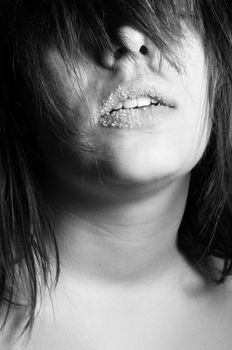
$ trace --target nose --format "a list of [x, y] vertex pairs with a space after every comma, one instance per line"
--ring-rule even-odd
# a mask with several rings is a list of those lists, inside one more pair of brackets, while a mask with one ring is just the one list
[[131, 53], [133, 58], [136, 62], [143, 61], [143, 65], [145, 62], [150, 64], [154, 58], [155, 52], [155, 45], [145, 34], [138, 30], [130, 26], [123, 26], [119, 28], [118, 34], [123, 43], [123, 47], [118, 47], [110, 53], [106, 53], [103, 59], [103, 63], [107, 68], [112, 69], [117, 68], [121, 63], [125, 63], [125, 60]]
[[148, 39], [145, 34], [144, 34], [138, 30], [133, 28], [129, 26], [124, 26], [119, 29], [119, 36], [123, 41], [123, 42], [128, 50], [128, 51], [132, 52], [135, 56], [147, 55], [149, 54], [148, 45]]

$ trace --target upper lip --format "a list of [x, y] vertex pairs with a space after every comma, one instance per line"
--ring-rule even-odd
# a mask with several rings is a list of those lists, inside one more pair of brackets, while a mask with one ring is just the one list
[[108, 114], [115, 110], [119, 109], [120, 104], [122, 109], [124, 104], [127, 100], [138, 99], [142, 97], [150, 97], [154, 102], [154, 100], [163, 105], [170, 108], [176, 108], [176, 103], [170, 95], [160, 87], [152, 85], [148, 86], [149, 85], [143, 85], [140, 83], [135, 85], [133, 84], [126, 84], [120, 85], [112, 92], [108, 96], [103, 102], [99, 110], [100, 117]]

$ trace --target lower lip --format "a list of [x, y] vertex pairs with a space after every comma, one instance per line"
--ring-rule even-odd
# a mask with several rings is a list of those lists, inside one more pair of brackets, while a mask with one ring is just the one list
[[149, 106], [145, 107], [130, 109], [122, 109], [118, 111], [113, 112], [113, 113], [102, 116], [98, 119], [98, 124], [102, 127], [112, 128], [127, 129], [143, 129], [148, 128], [155, 127], [161, 124], [171, 118], [173, 118], [172, 114], [175, 109], [170, 107], [162, 106]]

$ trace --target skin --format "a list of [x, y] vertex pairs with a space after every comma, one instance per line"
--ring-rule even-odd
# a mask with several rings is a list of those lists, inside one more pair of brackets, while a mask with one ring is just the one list
[[[126, 54], [117, 60], [107, 53], [100, 64], [89, 55], [82, 61], [73, 63], [69, 70], [55, 50], [48, 50], [45, 59], [52, 75], [58, 84], [60, 98], [67, 107], [68, 116], [75, 122], [79, 133], [74, 140], [75, 145], [72, 152], [67, 148], [62, 150], [63, 158], [57, 151], [57, 145], [50, 135], [41, 140], [45, 156], [54, 175], [52, 196], [57, 215], [56, 230], [61, 249], [63, 264], [68, 271], [81, 271], [86, 275], [105, 283], [109, 280], [118, 283], [122, 283], [131, 278], [138, 281], [157, 274], [161, 267], [172, 265], [173, 256], [179, 257], [175, 242], [177, 233], [185, 207], [191, 170], [201, 158], [206, 147], [210, 132], [210, 122], [207, 112], [207, 66], [201, 41], [197, 34], [185, 28], [186, 37], [182, 41], [177, 50], [181, 65], [180, 73], [164, 59], [159, 70], [159, 56], [154, 44], [143, 34], [133, 28], [124, 26], [120, 28], [120, 32], [134, 56], [133, 60]], [[103, 100], [121, 84], [126, 82], [130, 84], [152, 84], [168, 93], [175, 102], [175, 109], [156, 127], [145, 129], [120, 129], [98, 127], [96, 117], [97, 111]], [[142, 45], [146, 46], [148, 53], [144, 56], [139, 50]]]
[[[151, 350], [155, 348], [164, 350], [201, 349], [220, 349], [224, 338], [224, 350], [231, 349], [229, 323], [232, 312], [228, 297], [229, 287], [212, 287], [187, 263], [176, 247], [176, 238], [186, 204], [191, 171], [203, 155], [209, 138], [211, 125], [207, 110], [207, 65], [202, 44], [198, 34], [185, 27], [185, 37], [178, 47], [181, 68], [180, 73], [164, 59], [161, 69], [159, 69], [159, 56], [154, 44], [142, 33], [129, 26], [123, 26], [120, 31], [134, 55], [133, 61], [127, 54], [117, 59], [107, 53], [100, 64], [87, 54], [84, 61], [74, 62], [68, 69], [55, 49], [48, 50], [45, 55], [48, 71], [56, 82], [59, 98], [66, 107], [67, 115], [74, 123], [79, 133], [74, 136], [72, 146], [60, 150], [56, 140], [46, 129], [40, 135], [41, 146], [53, 175], [53, 181], [49, 184], [55, 212], [55, 226], [61, 261], [61, 277], [51, 299], [45, 294], [39, 316], [36, 321], [32, 338], [27, 349], [77, 349], [117, 349]], [[157, 127], [145, 130], [120, 130], [113, 128], [100, 128], [97, 124], [97, 110], [107, 96], [124, 82], [139, 84], [153, 83], [167, 91], [175, 100], [176, 108], [168, 120]], [[146, 46], [149, 52], [144, 56], [139, 50], [142, 45]], [[23, 349], [25, 344], [19, 343], [14, 349]], [[222, 322], [219, 330], [217, 322], [218, 316]]]

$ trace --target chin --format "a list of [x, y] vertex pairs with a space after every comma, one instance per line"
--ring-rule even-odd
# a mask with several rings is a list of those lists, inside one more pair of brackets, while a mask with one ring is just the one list
[[[112, 169], [111, 177], [111, 181], [123, 185], [128, 184], [128, 186], [134, 186], [147, 185], [153, 183], [165, 183], [170, 182], [182, 175], [183, 177], [184, 170], [182, 166], [178, 163], [169, 158], [165, 157], [165, 159], [145, 159], [133, 161], [130, 159], [118, 160], [117, 162], [111, 163]], [[186, 174], [186, 168], [185, 171]]]

